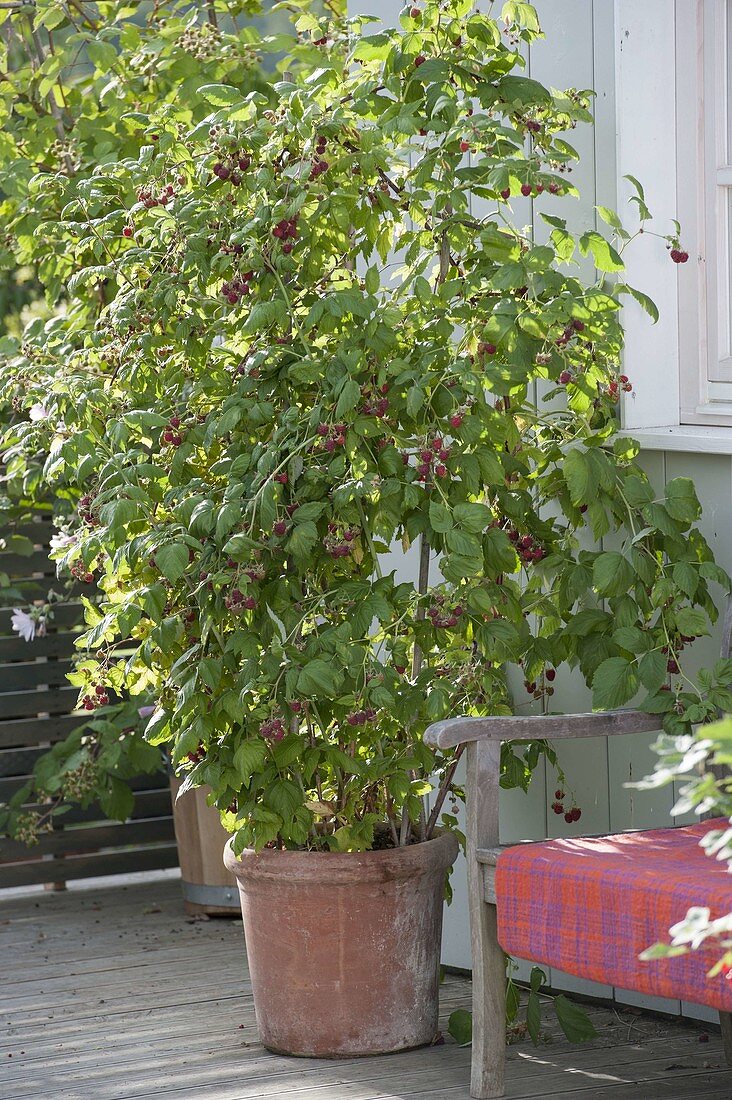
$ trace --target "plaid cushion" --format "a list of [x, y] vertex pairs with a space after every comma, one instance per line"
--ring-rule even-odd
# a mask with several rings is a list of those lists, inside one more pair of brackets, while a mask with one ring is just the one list
[[526, 844], [506, 849], [499, 858], [496, 871], [496, 885], [499, 943], [511, 955], [557, 968], [580, 977], [643, 993], [703, 1004], [728, 1012], [732, 1011], [732, 982], [722, 974], [712, 980], [705, 975], [720, 955], [719, 949], [701, 949], [675, 958], [641, 962], [638, 953], [657, 941], [668, 941], [668, 927], [684, 918], [689, 907], [699, 905], [710, 908], [713, 920], [732, 911], [732, 878], [725, 863], [710, 859], [699, 846], [699, 839], [709, 830], [728, 823], [723, 819], [681, 828], [670, 828], [593, 838], [573, 838]]

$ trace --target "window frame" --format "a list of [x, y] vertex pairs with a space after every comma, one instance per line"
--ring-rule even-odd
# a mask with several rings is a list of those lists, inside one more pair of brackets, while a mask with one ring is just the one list
[[[690, 254], [689, 272], [679, 271], [678, 306], [680, 394], [680, 424], [732, 427], [732, 172], [732, 135], [730, 129], [730, 89], [732, 85], [732, 2], [728, 0], [676, 0], [676, 168], [679, 217], [684, 245]], [[696, 135], [690, 144], [688, 134]]]

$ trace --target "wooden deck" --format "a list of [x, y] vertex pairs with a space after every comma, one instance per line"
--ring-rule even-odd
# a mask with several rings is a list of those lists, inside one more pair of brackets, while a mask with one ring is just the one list
[[[0, 896], [1, 993], [0, 1097], [5, 1100], [276, 1100], [468, 1100], [469, 1051], [448, 1042], [424, 1050], [379, 1058], [334, 1062], [283, 1058], [268, 1053], [258, 1042], [239, 920], [192, 921], [183, 915], [178, 882], [166, 873], [160, 876], [131, 876], [137, 881], [73, 884], [68, 893], [12, 892]], [[565, 1100], [731, 1100], [732, 1072], [722, 1062], [719, 1035], [703, 1028], [600, 1007], [592, 1010], [601, 1036], [590, 1045], [571, 1047], [553, 1027], [539, 1048], [522, 1039], [509, 1049], [507, 1097]], [[448, 977], [443, 986], [443, 1026], [452, 1008], [469, 1005], [470, 985], [464, 978]]]

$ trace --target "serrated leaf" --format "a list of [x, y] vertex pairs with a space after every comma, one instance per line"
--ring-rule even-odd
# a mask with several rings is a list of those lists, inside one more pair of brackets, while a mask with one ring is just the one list
[[595, 265], [598, 270], [604, 272], [616, 272], [624, 269], [624, 263], [621, 257], [612, 245], [600, 234], [595, 231], [585, 232], [580, 238], [579, 243], [580, 252], [584, 255], [591, 254]]
[[335, 414], [337, 418], [341, 418], [358, 404], [361, 394], [360, 385], [353, 379], [348, 379], [345, 383], [340, 393], [336, 407]]
[[675, 519], [683, 523], [691, 523], [698, 519], [701, 513], [701, 507], [697, 497], [693, 482], [689, 478], [679, 477], [667, 482], [665, 489], [665, 502], [668, 513]]
[[638, 676], [635, 667], [624, 658], [619, 656], [609, 658], [603, 661], [596, 670], [592, 680], [593, 704], [597, 709], [603, 710], [614, 709], [622, 706], [626, 703], [636, 694], [639, 684]]
[[598, 555], [593, 564], [593, 584], [600, 595], [610, 597], [623, 595], [628, 592], [634, 581], [635, 573], [630, 563], [621, 553], [614, 551], [607, 551]]
[[695, 637], [706, 635], [709, 633], [707, 616], [701, 611], [695, 608], [687, 607], [682, 607], [677, 610], [674, 616], [679, 632], [684, 635]]
[[592, 465], [586, 452], [577, 448], [572, 448], [565, 455], [562, 469], [563, 475], [567, 484], [572, 502], [577, 505], [586, 503], [597, 487], [597, 481]]
[[237, 89], [231, 86], [219, 83], [204, 85], [198, 88], [198, 95], [214, 106], [221, 107], [228, 107], [238, 104], [243, 103], [243, 98], [241, 92]]
[[172, 583], [176, 583], [184, 574], [189, 562], [188, 547], [181, 543], [169, 543], [159, 548], [155, 554], [155, 561], [160, 571], [166, 579]]
[[440, 533], [444, 533], [452, 529], [453, 523], [451, 513], [445, 505], [433, 500], [430, 502], [429, 513], [430, 524], [433, 530]]

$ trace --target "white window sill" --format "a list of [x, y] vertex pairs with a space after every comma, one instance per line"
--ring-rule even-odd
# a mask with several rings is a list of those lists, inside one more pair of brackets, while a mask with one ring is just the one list
[[638, 441], [644, 449], [709, 454], [725, 454], [732, 455], [732, 427], [726, 427], [698, 425], [678, 425], [637, 429], [627, 428], [621, 433]]

